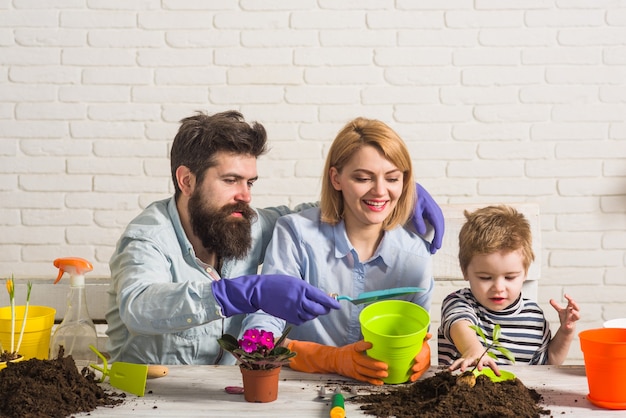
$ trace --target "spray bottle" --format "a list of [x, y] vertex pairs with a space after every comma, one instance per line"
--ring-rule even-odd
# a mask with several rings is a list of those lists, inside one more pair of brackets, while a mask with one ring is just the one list
[[70, 289], [67, 299], [67, 308], [64, 318], [53, 333], [49, 359], [57, 358], [60, 346], [64, 346], [64, 356], [72, 356], [79, 370], [97, 361], [97, 355], [89, 348], [90, 344], [97, 348], [97, 333], [93, 322], [89, 315], [86, 302], [84, 273], [93, 270], [93, 266], [87, 260], [76, 257], [54, 259], [54, 266], [59, 269], [59, 273], [54, 283], [58, 283], [66, 271], [70, 276]]

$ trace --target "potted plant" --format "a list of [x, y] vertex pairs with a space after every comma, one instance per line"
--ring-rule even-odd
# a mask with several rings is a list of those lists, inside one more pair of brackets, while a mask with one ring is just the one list
[[14, 361], [21, 361], [24, 357], [19, 353], [23, 338], [25, 329], [32, 287], [32, 283], [29, 281], [27, 285], [27, 289], [26, 304], [25, 303], [19, 338], [15, 346], [15, 326], [16, 322], [15, 303], [15, 290], [13, 277], [6, 280], [6, 288], [9, 295], [11, 318], [10, 351], [5, 349], [0, 342], [0, 370], [6, 366], [7, 362]]
[[249, 402], [270, 402], [277, 399], [279, 374], [282, 366], [289, 363], [289, 359], [297, 354], [282, 345], [291, 328], [289, 327], [278, 340], [274, 342], [274, 336], [272, 332], [256, 329], [250, 329], [244, 332], [242, 338], [238, 340], [234, 337], [228, 334], [223, 335], [218, 341], [219, 345], [225, 350], [231, 353], [237, 360], [242, 374], [245, 400]]

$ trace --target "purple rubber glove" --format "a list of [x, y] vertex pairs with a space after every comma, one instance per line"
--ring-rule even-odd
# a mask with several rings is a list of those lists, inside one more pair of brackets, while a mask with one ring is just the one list
[[430, 246], [430, 250], [431, 254], [435, 254], [437, 250], [441, 248], [445, 227], [445, 223], [442, 210], [431, 196], [420, 184], [416, 183], [417, 202], [412, 219], [413, 224], [417, 232], [421, 235], [427, 234], [427, 227], [424, 220], [426, 220], [434, 227], [434, 236]]
[[285, 320], [290, 323], [298, 325], [322, 315], [328, 314], [331, 309], [340, 309], [339, 302], [322, 291], [299, 278], [285, 275], [273, 275], [255, 275], [243, 276], [231, 279], [223, 279], [212, 283], [213, 295], [222, 308], [223, 315], [228, 317], [238, 314], [255, 312], [260, 309], [269, 314]]

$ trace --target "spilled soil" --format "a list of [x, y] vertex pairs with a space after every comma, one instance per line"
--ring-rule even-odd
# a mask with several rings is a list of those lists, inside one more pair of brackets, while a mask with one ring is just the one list
[[125, 393], [111, 393], [104, 390], [98, 383], [93, 372], [86, 367], [80, 372], [71, 356], [63, 357], [64, 352], [60, 350], [58, 359], [49, 360], [32, 359], [14, 363], [8, 363], [6, 368], [0, 371], [0, 417], [14, 417], [27, 418], [66, 417], [79, 413], [92, 411], [98, 407], [113, 407], [123, 402], [125, 397]]
[[408, 418], [412, 417], [429, 418], [447, 418], [452, 417], [475, 418], [516, 418], [520, 417], [538, 418], [544, 415], [550, 415], [550, 411], [539, 406], [542, 398], [538, 392], [528, 388], [518, 379], [494, 383], [487, 376], [479, 375], [473, 387], [465, 383], [457, 383], [458, 374], [453, 374], [446, 370], [437, 373], [431, 377], [420, 380], [411, 385], [392, 387], [386, 391], [352, 398], [351, 401], [362, 404], [361, 408], [366, 414], [378, 417], [387, 417]]

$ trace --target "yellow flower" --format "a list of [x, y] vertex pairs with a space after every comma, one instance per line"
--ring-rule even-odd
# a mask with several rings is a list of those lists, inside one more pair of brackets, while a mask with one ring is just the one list
[[14, 298], [14, 285], [13, 278], [9, 278], [11, 279], [6, 279], [6, 287], [11, 300], [12, 299]]
[[[19, 352], [23, 337], [28, 313], [32, 284], [29, 280], [27, 284], [27, 294], [22, 325], [17, 346], [17, 349], [14, 344], [15, 332], [15, 324], [16, 320], [15, 315], [15, 304], [14, 297], [15, 295], [14, 280], [13, 276], [6, 279], [6, 288], [10, 298], [11, 320], [11, 351], [8, 353], [13, 354]], [[0, 352], [5, 351], [0, 343]]]

